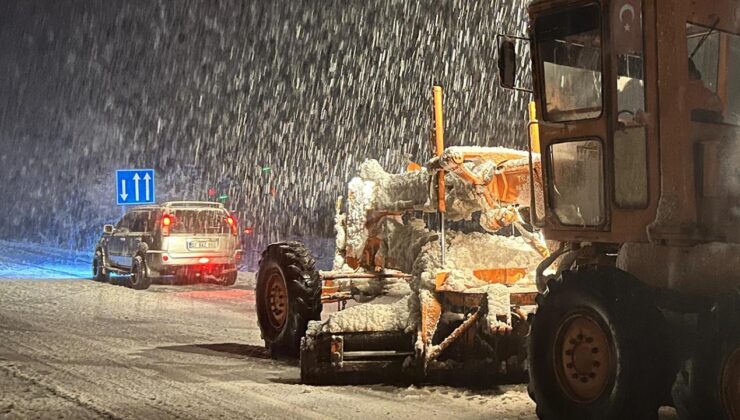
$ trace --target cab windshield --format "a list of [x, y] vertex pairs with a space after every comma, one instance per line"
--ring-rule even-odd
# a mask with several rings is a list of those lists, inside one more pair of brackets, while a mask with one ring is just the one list
[[602, 78], [601, 65], [600, 10], [598, 4], [591, 4], [579, 8], [562, 11], [539, 17], [535, 25], [535, 32], [544, 78], [545, 119], [551, 121], [568, 121], [597, 118], [602, 114]]

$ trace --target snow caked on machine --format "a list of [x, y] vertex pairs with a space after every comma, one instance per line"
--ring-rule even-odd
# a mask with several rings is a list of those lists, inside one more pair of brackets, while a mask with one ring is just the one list
[[[527, 222], [532, 195], [542, 194], [542, 185], [528, 182], [540, 170], [538, 154], [497, 147], [444, 147], [441, 87], [434, 87], [435, 130], [435, 155], [424, 167], [411, 163], [406, 173], [389, 174], [373, 159], [360, 165], [360, 175], [349, 182], [347, 200], [339, 198], [335, 207], [336, 248], [332, 271], [316, 271], [310, 251], [297, 241], [271, 244], [263, 253], [257, 276], [256, 303], [261, 334], [272, 354], [300, 355], [302, 382], [313, 384], [428, 381], [453, 382], [460, 380], [481, 382], [520, 378], [526, 373], [526, 337], [537, 291], [534, 282], [534, 268], [550, 253], [543, 239]], [[321, 316], [323, 304], [336, 303], [341, 310]], [[391, 303], [368, 302], [377, 298]], [[347, 301], [361, 302], [345, 308]]]

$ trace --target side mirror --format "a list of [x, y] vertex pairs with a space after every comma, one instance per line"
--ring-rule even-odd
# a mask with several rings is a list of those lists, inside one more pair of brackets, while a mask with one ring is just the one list
[[115, 230], [113, 225], [109, 224], [105, 224], [107, 225], [104, 225], [103, 232], [106, 234], [112, 234], [114, 230]]
[[516, 54], [514, 42], [507, 38], [503, 38], [499, 45], [498, 66], [501, 86], [510, 89], [515, 89], [516, 67]]

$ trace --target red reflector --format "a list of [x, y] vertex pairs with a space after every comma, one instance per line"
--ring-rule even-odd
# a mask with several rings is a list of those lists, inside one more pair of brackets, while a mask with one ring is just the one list
[[198, 263], [204, 264], [208, 263], [210, 261], [209, 258], [205, 257], [201, 257], [198, 261], [200, 262]]
[[169, 259], [170, 258], [166, 255], [163, 255], [162, 258], [163, 261], [168, 261]]

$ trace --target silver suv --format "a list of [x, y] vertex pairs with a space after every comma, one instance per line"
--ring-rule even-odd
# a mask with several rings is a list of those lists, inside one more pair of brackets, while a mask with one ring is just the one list
[[116, 225], [105, 225], [103, 234], [97, 244], [92, 264], [94, 279], [100, 281], [108, 281], [109, 273], [125, 274], [125, 285], [135, 289], [147, 289], [153, 279], [173, 280], [185, 278], [203, 280], [213, 278], [225, 285], [234, 285], [237, 275], [237, 268], [242, 252], [239, 246], [237, 222], [220, 203], [183, 201], [131, 208]]

